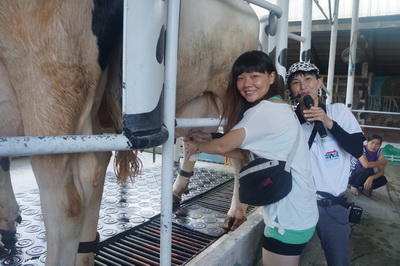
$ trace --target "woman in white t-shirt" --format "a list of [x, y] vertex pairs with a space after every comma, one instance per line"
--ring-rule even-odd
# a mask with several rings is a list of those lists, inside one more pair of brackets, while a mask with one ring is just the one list
[[247, 159], [250, 152], [262, 157], [273, 160], [286, 160], [289, 154], [298, 134], [300, 134], [300, 142], [292, 166], [293, 186], [291, 191], [286, 197], [275, 203], [263, 207], [264, 220], [266, 225], [264, 232], [263, 247], [263, 265], [298, 265], [300, 256], [307, 243], [313, 235], [318, 218], [318, 212], [315, 197], [316, 191], [311, 173], [308, 147], [302, 131], [299, 130], [297, 118], [290, 106], [282, 100], [282, 93], [279, 89], [276, 66], [268, 55], [260, 51], [249, 51], [238, 57], [232, 68], [230, 80], [227, 91], [223, 117], [227, 119], [226, 133], [223, 137], [205, 142], [188, 141], [186, 147], [188, 156], [200, 152], [225, 155], [232, 158]]
[[349, 236], [350, 232], [348, 204], [345, 194], [349, 178], [351, 155], [357, 158], [362, 156], [362, 144], [365, 139], [360, 126], [349, 108], [342, 103], [326, 104], [322, 103], [319, 98], [323, 81], [319, 74], [319, 69], [309, 62], [295, 62], [288, 70], [286, 77], [289, 95], [299, 103], [295, 110], [310, 149], [311, 169], [317, 192], [316, 198], [319, 211], [319, 218], [316, 228], [328, 265], [350, 266], [350, 255]]

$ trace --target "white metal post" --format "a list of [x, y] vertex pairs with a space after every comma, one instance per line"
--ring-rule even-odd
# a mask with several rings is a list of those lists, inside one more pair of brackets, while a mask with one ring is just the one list
[[259, 39], [258, 50], [268, 53], [268, 46], [269, 48], [268, 42], [269, 38], [267, 34], [267, 32], [265, 32], [266, 27], [268, 24], [269, 17], [270, 16], [266, 15], [262, 17], [261, 16], [260, 20]]
[[280, 18], [282, 14], [283, 11], [281, 6], [279, 4], [277, 5], [271, 3], [265, 0], [247, 0], [247, 2], [254, 4], [258, 6], [266, 9], [276, 14], [277, 17]]
[[277, 18], [275, 14], [274, 13], [270, 13], [269, 18], [268, 41], [268, 50], [266, 50], [276, 64], [277, 60], [277, 49], [276, 45], [277, 41], [277, 26], [278, 28], [277, 22]]
[[[248, 2], [268, 10], [271, 12], [268, 16], [263, 17], [260, 23], [260, 34], [259, 38], [262, 50], [268, 54], [276, 63], [277, 61], [277, 54], [276, 47], [277, 37], [276, 33], [277, 23], [277, 19], [281, 17], [283, 12], [282, 8], [280, 6], [272, 4], [264, 0], [246, 0]], [[264, 38], [263, 39], [265, 26], [268, 19], [268, 25], [269, 29], [267, 35], [268, 33], [268, 39], [266, 42]]]
[[326, 104], [330, 104], [332, 103], [333, 91], [333, 82], [335, 73], [334, 69], [335, 69], [336, 47], [337, 42], [338, 22], [338, 20], [339, 0], [335, 0], [334, 7], [333, 19], [333, 23], [331, 29], [331, 33], [330, 46], [328, 71], [327, 82], [327, 88], [328, 94], [326, 100]]
[[277, 41], [276, 45], [277, 57], [276, 65], [278, 73], [283, 84], [281, 84], [283, 88], [285, 82], [284, 77], [286, 76], [287, 56], [288, 34], [288, 18], [289, 0], [278, 0], [276, 4], [282, 8], [282, 15], [278, 21], [277, 26]]
[[346, 106], [351, 109], [352, 107], [353, 102], [354, 80], [355, 76], [356, 56], [357, 43], [358, 25], [358, 16], [359, 4], [359, 0], [353, 0], [353, 6], [352, 19], [351, 28], [350, 45], [349, 60], [348, 65], [349, 63], [348, 70], [348, 76], [346, 92]]
[[306, 41], [300, 43], [300, 56], [299, 61], [309, 62], [310, 61], [311, 53], [311, 42], [312, 20], [312, 0], [304, 0], [303, 3], [303, 9], [301, 25], [301, 35], [305, 40]]
[[163, 120], [169, 132], [168, 140], [163, 144], [162, 155], [162, 174], [161, 197], [161, 205], [160, 228], [161, 235], [160, 240], [160, 265], [171, 265], [172, 217], [172, 196], [174, 145], [175, 114], [176, 98], [176, 82], [177, 76], [178, 54], [179, 18], [180, 4], [180, 0], [167, 0], [167, 23], [165, 72], [164, 111], [164, 115]]

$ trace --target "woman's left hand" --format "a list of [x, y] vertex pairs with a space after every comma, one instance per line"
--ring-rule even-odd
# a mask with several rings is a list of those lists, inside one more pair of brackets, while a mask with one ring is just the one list
[[364, 185], [364, 189], [368, 189], [367, 190], [371, 188], [372, 188], [373, 179], [374, 178], [370, 177], [365, 181]]
[[198, 148], [199, 142], [193, 141], [186, 141], [185, 144], [185, 148], [187, 159], [189, 159], [191, 155], [198, 153]]

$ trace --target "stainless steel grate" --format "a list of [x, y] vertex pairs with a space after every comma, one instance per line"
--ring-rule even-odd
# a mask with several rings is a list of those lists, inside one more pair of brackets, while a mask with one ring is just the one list
[[[187, 201], [174, 211], [174, 216], [172, 232], [172, 242], [171, 265], [184, 265], [210, 245], [227, 231], [222, 229], [223, 221], [230, 206], [233, 189], [233, 182], [232, 180], [202, 195], [192, 198]], [[96, 258], [96, 265], [159, 265], [160, 247], [159, 248], [160, 236], [160, 225], [159, 218], [155, 219], [142, 226], [134, 228], [127, 235], [115, 237], [103, 245], [100, 249]], [[256, 208], [251, 205], [248, 209], [248, 214]]]

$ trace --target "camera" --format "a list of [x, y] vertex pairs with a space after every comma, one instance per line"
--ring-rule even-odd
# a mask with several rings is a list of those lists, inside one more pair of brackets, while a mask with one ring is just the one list
[[361, 217], [363, 210], [363, 208], [359, 206], [358, 206], [353, 203], [353, 204], [350, 205], [349, 218], [349, 222], [352, 223], [356, 224], [360, 222]]

